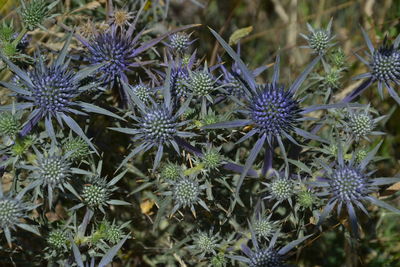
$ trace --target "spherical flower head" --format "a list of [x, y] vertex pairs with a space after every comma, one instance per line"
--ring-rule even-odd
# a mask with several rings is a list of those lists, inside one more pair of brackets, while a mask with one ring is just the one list
[[122, 33], [120, 34], [115, 31], [108, 31], [96, 35], [90, 43], [88, 57], [89, 62], [94, 65], [106, 63], [99, 70], [103, 75], [103, 81], [106, 83], [112, 82], [116, 77], [120, 77], [121, 73], [123, 73], [127, 71], [131, 62], [131, 54], [133, 48], [131, 42]]
[[272, 222], [267, 218], [258, 218], [252, 225], [252, 227], [255, 235], [259, 237], [262, 237], [268, 239], [274, 234], [275, 230], [275, 226], [273, 222]]
[[46, 3], [44, 0], [33, 0], [26, 3], [24, 8], [22, 8], [21, 13], [22, 19], [25, 25], [29, 30], [33, 30], [39, 26], [43, 21], [46, 17], [48, 13], [48, 11]]
[[190, 83], [190, 87], [194, 95], [199, 96], [206, 96], [210, 94], [214, 89], [214, 84], [215, 82], [209, 73], [205, 71], [197, 71], [192, 73]]
[[202, 161], [207, 169], [215, 169], [222, 164], [222, 156], [217, 149], [211, 149], [207, 151], [206, 151], [203, 156]]
[[329, 32], [328, 32], [325, 30], [316, 30], [312, 33], [311, 33], [308, 40], [309, 40], [309, 44], [310, 48], [311, 48], [318, 53], [322, 53], [328, 48], [330, 37]]
[[74, 79], [74, 74], [61, 66], [55, 67], [53, 66], [43, 71], [41, 67], [37, 67], [35, 70], [29, 73], [33, 86], [32, 88], [28, 88], [31, 92], [35, 102], [36, 106], [49, 113], [61, 112], [68, 108], [72, 104], [71, 102], [74, 97], [78, 95], [78, 85]]
[[129, 21], [134, 18], [134, 16], [132, 12], [129, 12], [123, 9], [116, 9], [111, 16], [110, 21], [111, 24], [114, 24], [120, 27], [122, 27], [126, 25], [129, 25]]
[[142, 125], [142, 130], [144, 133], [146, 139], [154, 143], [163, 143], [168, 140], [172, 139], [177, 131], [177, 124], [176, 120], [166, 108], [162, 107], [159, 107], [148, 111], [150, 112], [146, 113], [148, 114], [144, 114]]
[[339, 47], [329, 55], [329, 58], [333, 66], [335, 66], [338, 70], [346, 65], [346, 56], [342, 48]]
[[225, 89], [228, 93], [230, 95], [238, 97], [242, 97], [244, 95], [245, 91], [243, 85], [238, 79], [234, 77], [229, 77], [231, 78], [227, 79], [227, 83], [230, 85], [224, 87]]
[[276, 178], [272, 183], [270, 187], [270, 192], [273, 198], [278, 199], [276, 200], [281, 201], [289, 199], [294, 193], [294, 188], [293, 183], [290, 179], [282, 178]]
[[250, 260], [249, 266], [252, 267], [278, 267], [283, 266], [283, 263], [281, 257], [275, 250], [271, 249], [268, 249], [264, 250], [260, 250], [253, 254]]
[[85, 184], [82, 191], [82, 196], [84, 203], [90, 207], [96, 207], [104, 205], [109, 198], [110, 193], [106, 185], [99, 180], [98, 182]]
[[342, 201], [346, 201], [359, 200], [368, 193], [368, 180], [364, 173], [356, 168], [345, 166], [335, 169], [334, 169], [329, 179], [330, 189], [335, 196]]
[[145, 103], [146, 102], [149, 100], [151, 93], [151, 91], [149, 87], [145, 85], [141, 84], [139, 84], [133, 87], [133, 92], [141, 101]]
[[70, 161], [71, 160], [80, 160], [85, 158], [90, 154], [90, 150], [88, 144], [83, 139], [79, 137], [76, 137], [66, 141], [63, 146], [63, 149], [66, 153], [71, 152], [73, 153], [69, 156]]
[[208, 114], [204, 116], [202, 120], [202, 125], [208, 125], [216, 123], [220, 121], [219, 117], [217, 115], [213, 114]]
[[19, 132], [20, 124], [19, 120], [17, 119], [15, 115], [9, 112], [3, 112], [1, 113], [0, 114], [0, 135], [7, 136], [14, 136]]
[[63, 157], [54, 155], [52, 156], [44, 157], [38, 162], [40, 171], [39, 176], [44, 182], [43, 185], [49, 185], [53, 187], [63, 183], [69, 176], [70, 165]]
[[4, 228], [8, 227], [12, 227], [19, 222], [19, 219], [23, 217], [24, 213], [23, 215], [24, 210], [21, 203], [18, 200], [10, 198], [3, 197], [1, 198], [0, 199], [0, 227]]
[[393, 47], [393, 45], [390, 46], [385, 43], [380, 48], [375, 50], [370, 63], [371, 71], [372, 76], [376, 79], [381, 82], [398, 81], [400, 78], [400, 53], [399, 49]]
[[227, 261], [225, 256], [224, 253], [221, 252], [216, 255], [213, 256], [210, 261], [211, 262], [211, 266], [216, 267], [223, 267], [227, 265]]
[[355, 113], [349, 114], [349, 119], [348, 117], [349, 122], [348, 126], [351, 133], [352, 134], [358, 138], [365, 137], [371, 133], [374, 128], [374, 121], [372, 117], [366, 112], [359, 112]]
[[186, 178], [182, 178], [174, 184], [173, 191], [173, 197], [179, 206], [185, 207], [188, 206], [192, 205], [197, 201], [200, 194], [200, 187], [197, 181], [193, 179]]
[[336, 89], [340, 87], [340, 83], [341, 75], [339, 70], [335, 69], [332, 69], [326, 73], [324, 77], [324, 86], [328, 86], [328, 87]]
[[179, 33], [172, 34], [170, 38], [170, 45], [172, 49], [173, 49], [177, 52], [183, 52], [189, 47], [190, 43], [190, 36], [184, 32], [177, 32]]
[[269, 135], [279, 135], [283, 132], [290, 132], [296, 124], [300, 112], [299, 103], [293, 99], [293, 95], [289, 92], [285, 92], [282, 86], [271, 84], [267, 84], [258, 87], [258, 92], [254, 95], [250, 105], [251, 117], [255, 125], [261, 133], [266, 133]]
[[182, 172], [182, 168], [178, 165], [173, 163], [167, 163], [162, 169], [161, 174], [161, 178], [167, 179], [170, 180], [176, 180], [180, 177]]
[[303, 190], [299, 192], [298, 192], [296, 197], [297, 201], [297, 202], [300, 206], [301, 207], [307, 209], [311, 208], [315, 203], [316, 202], [316, 198], [313, 194], [313, 193], [307, 190]]
[[216, 241], [217, 241], [215, 237], [210, 235], [210, 234], [203, 232], [202, 232], [198, 234], [194, 241], [195, 245], [198, 249], [204, 253], [213, 253], [214, 251], [217, 247], [218, 246]]
[[188, 85], [190, 81], [189, 75], [182, 69], [178, 69], [177, 71], [172, 74], [171, 85], [172, 91], [178, 98], [183, 97], [187, 97], [190, 92], [189, 86]]
[[65, 246], [66, 246], [68, 241], [68, 237], [66, 231], [57, 229], [59, 230], [55, 230], [49, 233], [49, 235], [47, 239], [47, 244], [48, 242], [49, 246], [55, 249], [61, 249]]
[[356, 161], [356, 162], [361, 163], [363, 159], [364, 160], [368, 154], [368, 151], [364, 149], [360, 149], [362, 150], [358, 150], [356, 153], [356, 157], [355, 155]]
[[106, 240], [112, 243], [112, 244], [116, 244], [117, 243], [121, 240], [123, 236], [123, 232], [120, 228], [115, 225], [112, 225], [108, 227], [106, 231], [106, 237], [105, 235]]

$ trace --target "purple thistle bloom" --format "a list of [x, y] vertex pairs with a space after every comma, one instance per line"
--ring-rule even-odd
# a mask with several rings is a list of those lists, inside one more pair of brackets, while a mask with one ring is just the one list
[[372, 178], [371, 176], [374, 172], [367, 172], [367, 164], [373, 159], [381, 144], [380, 142], [359, 164], [354, 157], [348, 162], [344, 161], [344, 156], [340, 146], [339, 147], [337, 163], [331, 167], [325, 164], [322, 165], [325, 171], [324, 179], [320, 179], [313, 183], [313, 186], [322, 188], [323, 190], [320, 195], [329, 197], [327, 205], [320, 216], [319, 221], [320, 225], [333, 209], [336, 205], [338, 217], [343, 207], [347, 209], [352, 229], [357, 237], [358, 232], [358, 228], [356, 212], [356, 208], [358, 208], [368, 215], [368, 213], [364, 205], [365, 201], [387, 209], [393, 212], [400, 214], [400, 210], [370, 195], [379, 190], [379, 186], [391, 184], [400, 181], [400, 178]]
[[390, 95], [396, 102], [400, 104], [400, 98], [398, 94], [394, 89], [392, 85], [394, 83], [400, 86], [400, 52], [399, 48], [400, 40], [400, 34], [398, 35], [393, 44], [390, 45], [386, 37], [385, 38], [383, 44], [377, 49], [374, 48], [370, 39], [364, 29], [361, 28], [365, 40], [369, 50], [370, 51], [366, 53], [369, 59], [369, 61], [356, 54], [360, 61], [369, 67], [369, 72], [364, 73], [356, 76], [354, 79], [366, 79], [363, 83], [342, 100], [347, 103], [351, 101], [362, 93], [374, 83], [377, 82], [379, 95], [383, 98], [383, 87], [386, 87]]
[[[0, 107], [0, 110], [21, 110], [31, 108], [32, 111], [22, 129], [21, 132], [22, 137], [26, 135], [44, 118], [46, 130], [50, 137], [55, 141], [55, 133], [52, 121], [54, 117], [62, 127], [63, 122], [82, 138], [95, 150], [94, 146], [74, 119], [69, 114], [84, 115], [88, 115], [84, 111], [110, 116], [120, 119], [120, 117], [106, 110], [88, 103], [76, 101], [76, 97], [86, 90], [91, 89], [87, 86], [81, 86], [81, 81], [97, 70], [99, 66], [83, 69], [78, 72], [73, 72], [65, 61], [67, 55], [67, 51], [72, 35], [70, 35], [56, 60], [49, 66], [45, 65], [40, 54], [36, 57], [38, 62], [31, 71], [25, 72], [2, 55], [0, 56], [3, 60], [15, 74], [18, 83], [10, 82], [1, 82], [4, 87], [8, 88], [17, 94], [24, 102]], [[92, 84], [93, 88], [97, 84]]]

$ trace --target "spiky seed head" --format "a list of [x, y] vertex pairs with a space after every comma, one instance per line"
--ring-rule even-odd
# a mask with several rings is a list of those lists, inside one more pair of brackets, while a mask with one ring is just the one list
[[187, 178], [182, 178], [174, 184], [173, 191], [173, 197], [177, 203], [178, 204], [183, 207], [192, 205], [193, 204], [197, 201], [198, 197], [200, 194], [200, 187], [198, 183], [198, 182], [193, 179]]
[[207, 233], [203, 232], [202, 232], [198, 234], [195, 239], [194, 242], [197, 248], [201, 251], [207, 253], [212, 253], [217, 246], [216, 238], [215, 238]]
[[115, 244], [117, 243], [121, 240], [123, 236], [123, 232], [119, 227], [115, 225], [110, 225], [106, 230], [106, 236], [105, 236], [107, 241], [112, 242], [110, 243]]
[[70, 165], [65, 159], [60, 156], [52, 156], [44, 157], [38, 162], [40, 171], [39, 175], [40, 179], [43, 179], [45, 185], [49, 185], [53, 187], [63, 183], [67, 179], [69, 178]]
[[173, 138], [177, 131], [177, 124], [176, 120], [166, 108], [160, 107], [155, 109], [149, 110], [149, 112], [144, 115], [143, 121], [141, 126], [147, 140], [156, 143], [162, 143]]
[[279, 267], [283, 265], [283, 263], [281, 257], [275, 250], [271, 249], [268, 249], [264, 250], [260, 250], [253, 254], [250, 260], [249, 266], [252, 267]]
[[25, 4], [25, 8], [22, 8], [21, 13], [22, 19], [26, 27], [31, 31], [38, 27], [44, 20], [48, 14], [48, 11], [46, 3], [44, 0], [33, 0], [26, 3]]
[[15, 115], [9, 112], [3, 112], [1, 113], [0, 114], [0, 135], [7, 136], [14, 136], [19, 132], [20, 124], [19, 120], [17, 119]]
[[258, 87], [257, 93], [254, 96], [250, 105], [251, 117], [255, 125], [259, 130], [261, 132], [270, 135], [279, 135], [283, 132], [290, 132], [297, 124], [297, 120], [299, 117], [300, 110], [298, 101], [294, 99], [292, 94], [284, 90], [283, 86], [267, 84]]
[[303, 190], [299, 192], [298, 192], [296, 197], [297, 201], [297, 202], [301, 207], [306, 209], [310, 208], [315, 204], [316, 200], [316, 198], [313, 193], [307, 190]]
[[141, 101], [145, 103], [146, 102], [149, 100], [151, 93], [151, 91], [149, 87], [145, 85], [141, 84], [139, 84], [133, 87], [133, 92]]
[[337, 49], [332, 52], [329, 56], [330, 62], [331, 60], [332, 65], [338, 69], [339, 69], [345, 66], [346, 64], [346, 56], [342, 48], [340, 47], [337, 48]]
[[225, 89], [228, 93], [230, 95], [238, 97], [242, 97], [244, 95], [245, 91], [245, 90], [242, 83], [236, 78], [235, 77], [231, 77], [227, 82], [230, 84], [228, 86], [224, 87]]
[[400, 51], [392, 45], [389, 46], [385, 41], [384, 45], [375, 51], [372, 57], [370, 64], [372, 71], [371, 71], [374, 78], [382, 82], [396, 81], [400, 79]]
[[255, 221], [252, 226], [254, 233], [256, 236], [266, 238], [268, 239], [269, 238], [274, 234], [275, 226], [268, 218], [260, 218]]
[[202, 161], [207, 169], [215, 169], [222, 164], [222, 156], [217, 149], [211, 149], [207, 151], [204, 154]]
[[312, 32], [309, 37], [309, 45], [312, 49], [318, 53], [322, 53], [328, 48], [330, 36], [328, 32], [325, 30], [315, 30], [313, 34]]
[[172, 91], [178, 98], [183, 97], [187, 97], [190, 92], [189, 86], [188, 85], [190, 81], [189, 75], [183, 70], [179, 69], [172, 75], [171, 84]]
[[100, 178], [97, 182], [85, 184], [83, 187], [82, 193], [82, 197], [84, 201], [84, 203], [88, 205], [90, 207], [96, 207], [104, 205], [108, 199], [110, 193], [105, 183], [104, 184]]
[[359, 112], [355, 113], [349, 114], [349, 124], [348, 122], [350, 133], [359, 138], [364, 137], [370, 134], [374, 128], [375, 124], [373, 119], [368, 113], [364, 112]]
[[122, 27], [126, 25], [129, 25], [129, 21], [134, 18], [134, 16], [132, 12], [129, 12], [123, 9], [116, 9], [113, 13], [111, 17], [111, 22], [120, 27]]
[[175, 51], [179, 52], [183, 52], [189, 47], [190, 43], [190, 36], [184, 32], [177, 32], [179, 33], [172, 34], [170, 38], [170, 45]]
[[190, 82], [190, 87], [194, 95], [199, 96], [206, 96], [210, 94], [214, 89], [214, 84], [215, 82], [209, 73], [205, 71], [197, 71], [192, 74]]
[[67, 231], [58, 229], [50, 232], [48, 238], [47, 237], [47, 242], [49, 245], [51, 247], [55, 249], [60, 249], [66, 246], [68, 241]]
[[162, 168], [161, 173], [161, 177], [170, 180], [176, 180], [180, 178], [182, 172], [182, 168], [178, 165], [173, 163], [168, 163]]
[[272, 183], [270, 187], [270, 192], [273, 198], [277, 199], [279, 201], [287, 200], [288, 199], [292, 196], [294, 192], [293, 183], [291, 180], [283, 178], [276, 178]]
[[70, 160], [80, 160], [86, 158], [90, 153], [90, 149], [86, 141], [84, 140], [80, 137], [76, 137], [66, 141], [63, 146], [63, 149], [65, 153], [73, 151], [72, 152], [72, 153], [69, 157]]
[[12, 227], [19, 222], [19, 219], [23, 217], [24, 213], [23, 214], [24, 210], [21, 203], [18, 200], [10, 198], [2, 197], [4, 198], [0, 198], [0, 227], [4, 228], [8, 227]]
[[358, 200], [367, 193], [368, 189], [368, 180], [366, 176], [359, 170], [348, 166], [345, 166], [334, 170], [329, 180], [330, 187], [331, 191], [336, 197], [342, 201], [347, 201]]
[[60, 66], [53, 66], [43, 71], [40, 66], [28, 74], [32, 81], [33, 87], [27, 89], [31, 90], [35, 103], [38, 107], [50, 113], [60, 112], [63, 111], [70, 106], [73, 98], [78, 95], [78, 85], [74, 78], [75, 78], [74, 73]]
[[363, 161], [361, 160], [364, 160], [368, 154], [368, 150], [362, 149], [360, 151], [359, 149], [356, 153], [356, 162], [358, 162], [359, 163]]

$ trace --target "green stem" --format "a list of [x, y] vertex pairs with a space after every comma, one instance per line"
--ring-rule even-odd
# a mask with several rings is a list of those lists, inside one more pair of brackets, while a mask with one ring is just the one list
[[24, 27], [17, 37], [12, 43], [12, 45], [16, 47], [28, 31], [29, 30], [25, 27]]

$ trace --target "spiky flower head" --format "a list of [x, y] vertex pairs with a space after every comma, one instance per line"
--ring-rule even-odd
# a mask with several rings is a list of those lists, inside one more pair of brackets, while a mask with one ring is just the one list
[[275, 84], [266, 84], [258, 87], [257, 92], [253, 97], [251, 104], [250, 103], [251, 119], [260, 133], [265, 133], [270, 136], [278, 135], [292, 131], [297, 124], [297, 121], [300, 116], [300, 109], [298, 101], [294, 99], [293, 94], [284, 90], [283, 86]]
[[371, 72], [372, 76], [377, 80], [381, 82], [398, 81], [400, 78], [400, 50], [392, 45], [389, 45], [387, 39], [385, 38], [383, 45], [374, 51], [371, 62], [370, 61]]
[[0, 45], [0, 50], [6, 57], [11, 58], [17, 55], [17, 46], [12, 43], [4, 43]]
[[351, 133], [352, 133], [357, 137], [364, 137], [370, 134], [374, 127], [374, 123], [372, 118], [369, 114], [365, 113], [356, 113], [354, 114], [350, 114], [348, 119], [349, 121], [349, 125]]
[[167, 141], [172, 139], [176, 135], [177, 131], [178, 124], [176, 120], [171, 114], [170, 110], [164, 107], [160, 107], [159, 109], [155, 109], [146, 114], [143, 118], [141, 125], [143, 130], [143, 134], [146, 140], [150, 141], [154, 143], [163, 143]]
[[47, 242], [51, 248], [58, 250], [65, 248], [66, 248], [68, 242], [69, 242], [68, 238], [67, 233], [65, 230], [57, 229], [50, 232], [47, 239]]
[[63, 149], [65, 153], [71, 153], [69, 157], [71, 161], [84, 159], [85, 158], [91, 153], [91, 151], [87, 143], [80, 137], [70, 137], [65, 141], [63, 145]]
[[384, 202], [372, 196], [371, 193], [379, 191], [379, 186], [395, 183], [400, 180], [399, 178], [372, 178], [371, 175], [374, 172], [367, 172], [366, 169], [369, 162], [373, 159], [381, 144], [380, 142], [360, 163], [356, 163], [354, 158], [349, 161], [344, 161], [343, 151], [339, 148], [338, 158], [336, 164], [324, 165], [324, 170], [326, 176], [316, 181], [314, 186], [324, 188], [323, 194], [329, 197], [328, 203], [324, 209], [319, 220], [320, 225], [336, 205], [339, 216], [344, 205], [347, 210], [353, 231], [357, 236], [358, 230], [356, 208], [358, 208], [367, 214], [364, 202], [368, 202], [400, 214], [399, 210]]
[[12, 41], [14, 33], [14, 29], [12, 25], [13, 24], [8, 24], [3, 21], [2, 25], [0, 25], [0, 41], [3, 42], [8, 42]]
[[202, 158], [202, 162], [207, 169], [215, 169], [219, 167], [222, 163], [223, 162], [223, 158], [218, 149], [213, 148], [209, 148], [211, 149], [206, 150]]
[[205, 232], [200, 232], [193, 238], [194, 242], [194, 246], [203, 254], [201, 255], [210, 254], [216, 254], [215, 250], [218, 248], [218, 235], [213, 234], [211, 230], [209, 233]]
[[267, 249], [265, 250], [260, 250], [253, 254], [250, 260], [249, 266], [252, 267], [278, 267], [283, 266], [283, 261], [281, 256], [273, 249]]
[[43, 181], [43, 185], [48, 185], [54, 187], [61, 184], [67, 180], [70, 176], [70, 164], [64, 157], [56, 155], [52, 155], [50, 156], [46, 156], [38, 160], [38, 163], [40, 171], [39, 175]]
[[293, 182], [288, 179], [275, 179], [272, 183], [270, 187], [270, 192], [273, 197], [278, 200], [282, 201], [290, 198], [293, 194]]
[[336, 48], [333, 52], [329, 54], [329, 58], [331, 63], [336, 69], [340, 69], [345, 67], [346, 65], [346, 55], [341, 47]]
[[394, 89], [392, 83], [399, 84], [400, 82], [400, 52], [399, 48], [400, 40], [400, 34], [396, 39], [393, 44], [389, 44], [389, 40], [385, 37], [383, 44], [377, 49], [373, 48], [372, 42], [363, 28], [361, 30], [370, 53], [367, 53], [368, 59], [365, 59], [358, 55], [357, 55], [360, 60], [369, 67], [369, 71], [356, 76], [354, 79], [362, 79], [366, 78], [367, 79], [351, 92], [343, 101], [348, 103], [358, 96], [375, 82], [379, 85], [377, 86], [379, 95], [383, 98], [383, 88], [386, 87], [391, 97], [400, 105], [400, 97]]
[[311, 48], [314, 52], [314, 53], [321, 54], [325, 54], [326, 50], [334, 45], [334, 44], [331, 43], [332, 39], [336, 36], [332, 36], [331, 33], [332, 19], [331, 19], [326, 29], [314, 29], [311, 25], [307, 23], [307, 27], [310, 33], [311, 34], [307, 35], [301, 34], [302, 37], [307, 40], [308, 44], [309, 45], [305, 47]]
[[261, 237], [268, 240], [274, 235], [277, 230], [277, 223], [270, 220], [270, 216], [266, 217], [267, 216], [259, 216], [259, 218], [256, 218], [252, 223], [252, 228], [256, 237], [260, 238]]
[[213, 256], [210, 261], [212, 267], [223, 267], [227, 265], [227, 260], [223, 252], [218, 253], [218, 254]]
[[304, 189], [296, 193], [296, 200], [300, 207], [305, 209], [309, 209], [313, 207], [316, 203], [317, 201], [317, 197], [309, 190]]
[[4, 197], [0, 198], [0, 224], [2, 228], [11, 227], [12, 227], [19, 222], [19, 220], [23, 217], [24, 213], [24, 209], [21, 202], [16, 199]]
[[368, 154], [368, 150], [364, 149], [361, 149], [357, 151], [355, 156], [356, 158], [356, 160], [359, 164], [361, 162], [365, 159]]
[[19, 120], [16, 115], [11, 113], [12, 112], [4, 112], [0, 113], [0, 135], [7, 136], [14, 136], [18, 133], [20, 128], [20, 124]]
[[328, 72], [327, 71], [323, 77], [323, 86], [327, 86], [327, 87], [335, 89], [339, 88], [341, 84], [340, 79], [342, 78], [341, 71], [340, 69], [332, 68]]
[[191, 73], [190, 78], [190, 88], [195, 96], [207, 96], [211, 94], [214, 90], [215, 88], [214, 83], [215, 85], [215, 81], [211, 75], [207, 70], [203, 70], [201, 71], [195, 71]]
[[161, 178], [163, 178], [169, 180], [176, 180], [180, 177], [182, 173], [182, 167], [174, 163], [168, 163], [163, 166], [163, 167], [160, 174]]
[[124, 236], [123, 230], [121, 228], [114, 224], [112, 224], [106, 229], [106, 233], [105, 237], [107, 241], [113, 244], [115, 244], [119, 242]]
[[26, 27], [31, 31], [35, 29], [40, 25], [42, 24], [45, 19], [49, 16], [49, 12], [57, 3], [57, 1], [52, 3], [48, 6], [45, 0], [32, 0], [28, 2], [22, 1], [22, 6], [21, 13], [22, 19]]
[[189, 85], [190, 79], [188, 72], [184, 69], [182, 68], [178, 68], [178, 69], [171, 73], [171, 86], [172, 92], [177, 98], [181, 98], [181, 97], [185, 98], [189, 95], [190, 91]]
[[113, 13], [111, 14], [110, 19], [110, 24], [114, 24], [119, 27], [123, 27], [130, 24], [128, 22], [134, 18], [133, 12], [130, 12], [124, 9], [115, 9]]
[[138, 84], [132, 88], [134, 94], [144, 103], [148, 101], [151, 95], [151, 90], [149, 86], [142, 84]]
[[192, 205], [197, 202], [198, 199], [201, 192], [201, 189], [199, 184], [197, 180], [188, 178], [182, 178], [174, 184], [173, 191], [173, 197], [177, 203], [179, 205], [183, 207], [189, 206]]
[[100, 207], [103, 206], [107, 205], [107, 201], [109, 200], [111, 193], [108, 186], [106, 181], [105, 178], [93, 176], [83, 186], [82, 191], [82, 198], [84, 203], [88, 206], [92, 208]]
[[40, 235], [36, 228], [23, 222], [22, 219], [28, 218], [28, 212], [37, 207], [37, 206], [26, 203], [21, 200], [27, 192], [36, 186], [35, 184], [31, 184], [21, 190], [16, 196], [13, 196], [11, 192], [4, 194], [2, 186], [0, 184], [0, 227], [5, 235], [8, 244], [11, 248], [11, 235], [10, 230], [15, 230], [15, 227], [18, 227], [24, 230], [26, 230], [35, 234]]
[[180, 52], [185, 52], [191, 43], [190, 39], [190, 35], [184, 32], [177, 32], [179, 33], [172, 34], [170, 37], [170, 47], [177, 52], [182, 53]]

